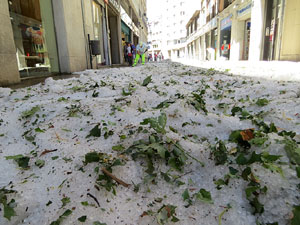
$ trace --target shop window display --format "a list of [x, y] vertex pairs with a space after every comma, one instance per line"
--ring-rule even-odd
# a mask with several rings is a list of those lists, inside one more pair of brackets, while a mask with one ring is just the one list
[[[47, 75], [52, 72], [58, 72], [57, 50], [56, 49], [54, 29], [48, 21], [46, 26], [44, 25], [43, 20], [48, 20], [53, 22], [51, 2], [49, 6], [49, 1], [44, 1], [41, 5], [39, 0], [8, 0], [11, 20], [13, 30], [18, 64], [21, 77], [32, 76]], [[48, 52], [47, 43], [49, 41], [51, 49]], [[49, 34], [45, 33], [47, 28], [49, 29]]]

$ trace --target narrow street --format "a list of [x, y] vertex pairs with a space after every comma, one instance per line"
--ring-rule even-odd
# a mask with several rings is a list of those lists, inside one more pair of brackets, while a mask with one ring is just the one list
[[0, 88], [0, 188], [0, 200], [4, 207], [4, 217], [0, 217], [0, 224], [52, 225], [61, 224], [154, 225], [158, 224], [207, 225], [291, 224], [291, 214], [300, 215], [294, 206], [299, 204], [300, 172], [300, 81], [283, 81], [220, 73], [215, 70], [189, 66], [169, 61], [147, 63], [143, 66], [115, 68], [77, 72], [81, 76], [62, 80], [46, 79], [43, 83], [20, 89]]

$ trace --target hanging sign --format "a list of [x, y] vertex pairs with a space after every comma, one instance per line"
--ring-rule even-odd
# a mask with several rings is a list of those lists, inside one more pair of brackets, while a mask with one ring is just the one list
[[230, 14], [230, 15], [222, 20], [221, 21], [221, 30], [222, 30], [231, 26], [232, 24], [232, 14]]
[[237, 11], [237, 17], [241, 17], [251, 12], [252, 3], [249, 4], [243, 8]]

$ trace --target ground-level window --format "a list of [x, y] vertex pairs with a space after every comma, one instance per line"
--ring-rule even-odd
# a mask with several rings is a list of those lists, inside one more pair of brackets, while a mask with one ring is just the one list
[[8, 0], [12, 27], [13, 31], [18, 65], [21, 77], [47, 75], [51, 73], [59, 72], [59, 67], [54, 27], [51, 1], [29, 0]]

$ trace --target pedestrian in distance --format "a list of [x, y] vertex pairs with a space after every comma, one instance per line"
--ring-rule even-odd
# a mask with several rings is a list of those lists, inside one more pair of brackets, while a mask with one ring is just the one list
[[142, 65], [146, 64], [145, 63], [145, 54], [148, 50], [148, 48], [146, 44], [142, 42], [141, 42], [137, 45], [136, 50], [136, 55], [134, 63], [132, 66], [134, 67], [137, 64], [140, 57], [142, 58]]
[[132, 66], [132, 62], [133, 56], [132, 51], [132, 47], [130, 43], [127, 43], [127, 45], [126, 52], [129, 65]]
[[136, 52], [136, 45], [135, 47], [134, 43], [131, 43], [132, 57], [133, 60], [135, 60]]

